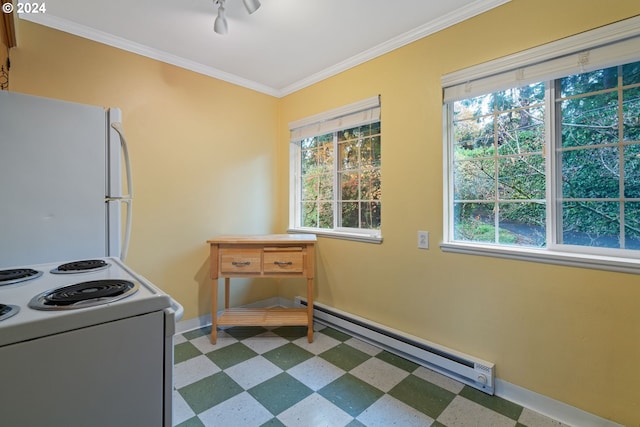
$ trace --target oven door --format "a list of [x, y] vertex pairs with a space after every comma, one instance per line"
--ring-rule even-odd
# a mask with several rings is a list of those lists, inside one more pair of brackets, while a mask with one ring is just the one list
[[166, 335], [172, 327], [169, 323], [175, 321], [171, 311], [158, 311], [0, 347], [0, 416], [4, 426], [31, 426], [104, 427], [123, 426], [154, 427], [171, 425], [171, 401], [167, 402], [167, 388], [171, 387], [171, 372], [167, 378], [168, 353], [172, 354], [172, 349], [165, 348], [172, 338]]

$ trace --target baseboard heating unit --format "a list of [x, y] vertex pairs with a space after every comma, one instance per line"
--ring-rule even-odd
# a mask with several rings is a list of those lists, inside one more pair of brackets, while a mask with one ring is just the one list
[[[494, 395], [495, 373], [495, 364], [485, 361], [401, 332], [360, 317], [314, 302], [314, 319], [321, 323], [343, 331], [397, 355], [405, 358], [491, 395]], [[307, 300], [302, 297], [295, 297], [294, 305], [300, 307], [307, 307]]]

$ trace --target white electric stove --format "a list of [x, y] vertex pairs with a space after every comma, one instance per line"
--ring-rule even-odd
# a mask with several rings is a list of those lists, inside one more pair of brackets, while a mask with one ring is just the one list
[[[3, 424], [15, 426], [150, 426], [171, 426], [173, 351], [173, 340], [176, 318], [182, 315], [182, 307], [163, 292], [115, 258], [102, 258], [70, 263], [43, 264], [0, 269], [0, 416]], [[19, 270], [25, 270], [27, 276], [22, 278]]]

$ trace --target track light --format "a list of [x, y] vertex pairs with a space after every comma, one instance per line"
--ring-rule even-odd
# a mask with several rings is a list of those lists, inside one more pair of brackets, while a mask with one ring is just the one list
[[244, 4], [249, 14], [251, 14], [255, 12], [261, 5], [260, 1], [256, 0], [244, 0]]
[[[214, 22], [214, 31], [219, 34], [223, 35], [228, 33], [228, 24], [226, 18], [226, 10], [224, 6], [226, 0], [214, 0], [214, 4], [219, 6], [218, 9], [218, 15]], [[253, 13], [261, 6], [260, 0], [243, 0], [245, 7], [250, 15]]]
[[219, 34], [223, 35], [228, 33], [228, 26], [226, 18], [226, 11], [224, 7], [224, 0], [216, 0], [216, 2], [219, 6], [218, 11], [218, 15], [214, 22], [214, 31]]

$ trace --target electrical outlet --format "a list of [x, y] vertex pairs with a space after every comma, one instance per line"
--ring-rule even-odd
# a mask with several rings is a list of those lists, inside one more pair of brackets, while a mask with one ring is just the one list
[[428, 249], [429, 247], [429, 233], [426, 231], [418, 231], [418, 248], [423, 249]]

